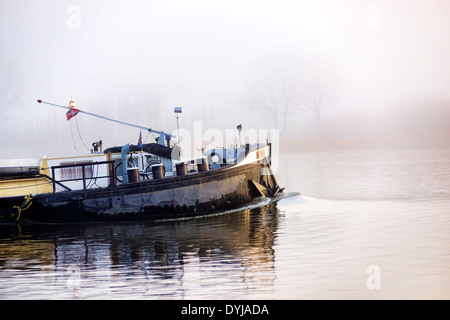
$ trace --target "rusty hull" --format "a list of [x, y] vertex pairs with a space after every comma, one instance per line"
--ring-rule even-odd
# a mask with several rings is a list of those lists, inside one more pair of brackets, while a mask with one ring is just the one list
[[[33, 199], [33, 203], [28, 210], [22, 212], [21, 220], [28, 220], [45, 222], [123, 221], [130, 220], [161, 219], [169, 219], [203, 215], [232, 209], [245, 204], [262, 195], [255, 186], [255, 182], [266, 187], [270, 190], [277, 187], [274, 177], [264, 174], [269, 164], [258, 163], [239, 166], [232, 166], [204, 172], [169, 178], [124, 184], [114, 187], [98, 189], [62, 192], [54, 194], [40, 194]], [[22, 198], [15, 200], [21, 202]]]

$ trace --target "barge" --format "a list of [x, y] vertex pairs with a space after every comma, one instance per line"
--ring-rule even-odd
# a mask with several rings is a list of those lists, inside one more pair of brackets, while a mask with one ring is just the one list
[[98, 221], [119, 221], [186, 218], [221, 212], [242, 206], [259, 197], [274, 197], [283, 190], [278, 184], [271, 167], [272, 143], [237, 145], [231, 148], [217, 148], [207, 151], [200, 158], [187, 161], [180, 160], [180, 148], [163, 143], [170, 135], [160, 131], [159, 142], [140, 145], [127, 145], [109, 148], [103, 151], [101, 140], [92, 144], [94, 148], [91, 155], [72, 157], [44, 157], [36, 159], [18, 161], [0, 160], [0, 222], [26, 221], [52, 223], [72, 223]]

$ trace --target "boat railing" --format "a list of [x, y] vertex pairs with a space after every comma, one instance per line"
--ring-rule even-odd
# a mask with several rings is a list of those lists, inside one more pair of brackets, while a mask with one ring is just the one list
[[[115, 186], [116, 182], [114, 160], [108, 160], [110, 161], [87, 162], [71, 164], [65, 164], [51, 167], [52, 175], [51, 179], [52, 181], [53, 193], [56, 193], [56, 184], [63, 185], [67, 190], [71, 190], [62, 184], [62, 182], [79, 181], [81, 180], [83, 183], [83, 191], [88, 187], [88, 181], [99, 179], [104, 179], [109, 178], [109, 186]], [[81, 168], [81, 177], [72, 178], [68, 179], [56, 179], [55, 170], [62, 169], [68, 169], [71, 168]], [[92, 170], [93, 166], [99, 166], [102, 165], [108, 165], [108, 169], [107, 171], [109, 174], [102, 176], [93, 176], [94, 169]], [[89, 171], [90, 174], [87, 173], [86, 167], [92, 168]]]

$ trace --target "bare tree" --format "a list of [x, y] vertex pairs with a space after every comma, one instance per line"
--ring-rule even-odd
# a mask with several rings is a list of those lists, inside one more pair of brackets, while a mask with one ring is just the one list
[[18, 112], [23, 112], [23, 108], [22, 93], [23, 95], [22, 75], [19, 70], [17, 62], [7, 56], [3, 50], [0, 55], [4, 58], [0, 62], [0, 114], [1, 124], [3, 128], [11, 126], [11, 119], [18, 118], [22, 115]]
[[333, 84], [330, 82], [325, 80], [324, 82], [320, 81], [316, 83], [312, 83], [302, 88], [303, 93], [302, 96], [302, 108], [312, 113], [315, 119], [317, 132], [320, 135], [322, 122], [326, 108], [329, 107], [336, 97], [336, 93]]
[[273, 126], [280, 129], [280, 138], [284, 138], [287, 128], [289, 119], [295, 112], [306, 111], [312, 114], [315, 120], [318, 136], [320, 133], [325, 111], [337, 99], [337, 73], [333, 64], [328, 60], [317, 57], [304, 57], [300, 58], [288, 56], [276, 56], [262, 61], [253, 72], [246, 94], [246, 102], [250, 108], [258, 110], [271, 117]]
[[273, 125], [280, 130], [280, 138], [283, 138], [286, 132], [289, 115], [299, 106], [299, 86], [298, 75], [296, 71], [296, 65], [291, 64], [284, 59], [274, 59], [272, 58], [264, 61], [255, 68], [250, 79], [250, 83], [245, 95], [245, 101], [248, 107], [270, 116]]
[[307, 68], [304, 68], [304, 71], [302, 75], [301, 94], [301, 102], [300, 109], [308, 111], [312, 114], [315, 119], [316, 125], [317, 135], [320, 135], [324, 114], [327, 108], [333, 104], [338, 97], [338, 81], [336, 69], [328, 61], [320, 60], [321, 61], [316, 60], [309, 64]]
[[160, 93], [154, 89], [150, 87], [142, 87], [131, 95], [129, 98], [130, 103], [130, 107], [136, 111], [136, 117], [142, 116], [141, 120], [142, 120], [144, 125], [157, 129], [161, 120], [162, 122], [163, 116], [170, 110], [164, 110], [164, 99]]

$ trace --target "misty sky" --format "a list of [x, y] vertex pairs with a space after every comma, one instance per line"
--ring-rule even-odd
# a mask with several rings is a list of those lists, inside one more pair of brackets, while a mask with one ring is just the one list
[[[37, 104], [37, 99], [65, 105], [73, 97], [81, 109], [168, 131], [176, 129], [173, 106], [183, 106], [182, 125], [189, 129], [193, 120], [203, 120], [205, 127], [232, 128], [241, 123], [245, 126], [271, 127], [270, 119], [253, 108], [247, 108], [244, 98], [256, 71], [269, 64], [284, 65], [300, 75], [310, 71], [311, 65], [319, 65], [324, 75], [335, 75], [336, 98], [325, 111], [329, 119], [342, 119], [342, 127], [354, 116], [388, 114], [392, 108], [423, 102], [424, 106], [413, 107], [427, 109], [439, 100], [440, 109], [448, 109], [450, 74], [450, 2], [443, 0], [422, 1], [412, 0], [383, 1], [379, 0], [259, 1], [196, 1], [126, 1], [0, 0], [0, 149], [3, 158], [26, 157], [70, 151], [74, 149], [73, 134], [78, 150], [82, 150], [75, 123], [69, 124], [65, 119], [64, 110]], [[78, 119], [79, 130], [88, 146], [97, 139], [102, 139], [108, 146], [136, 142], [137, 131], [80, 115]], [[295, 109], [289, 117], [287, 136], [302, 138], [312, 127], [312, 116]], [[289, 63], [293, 61], [302, 61], [292, 69]]]

